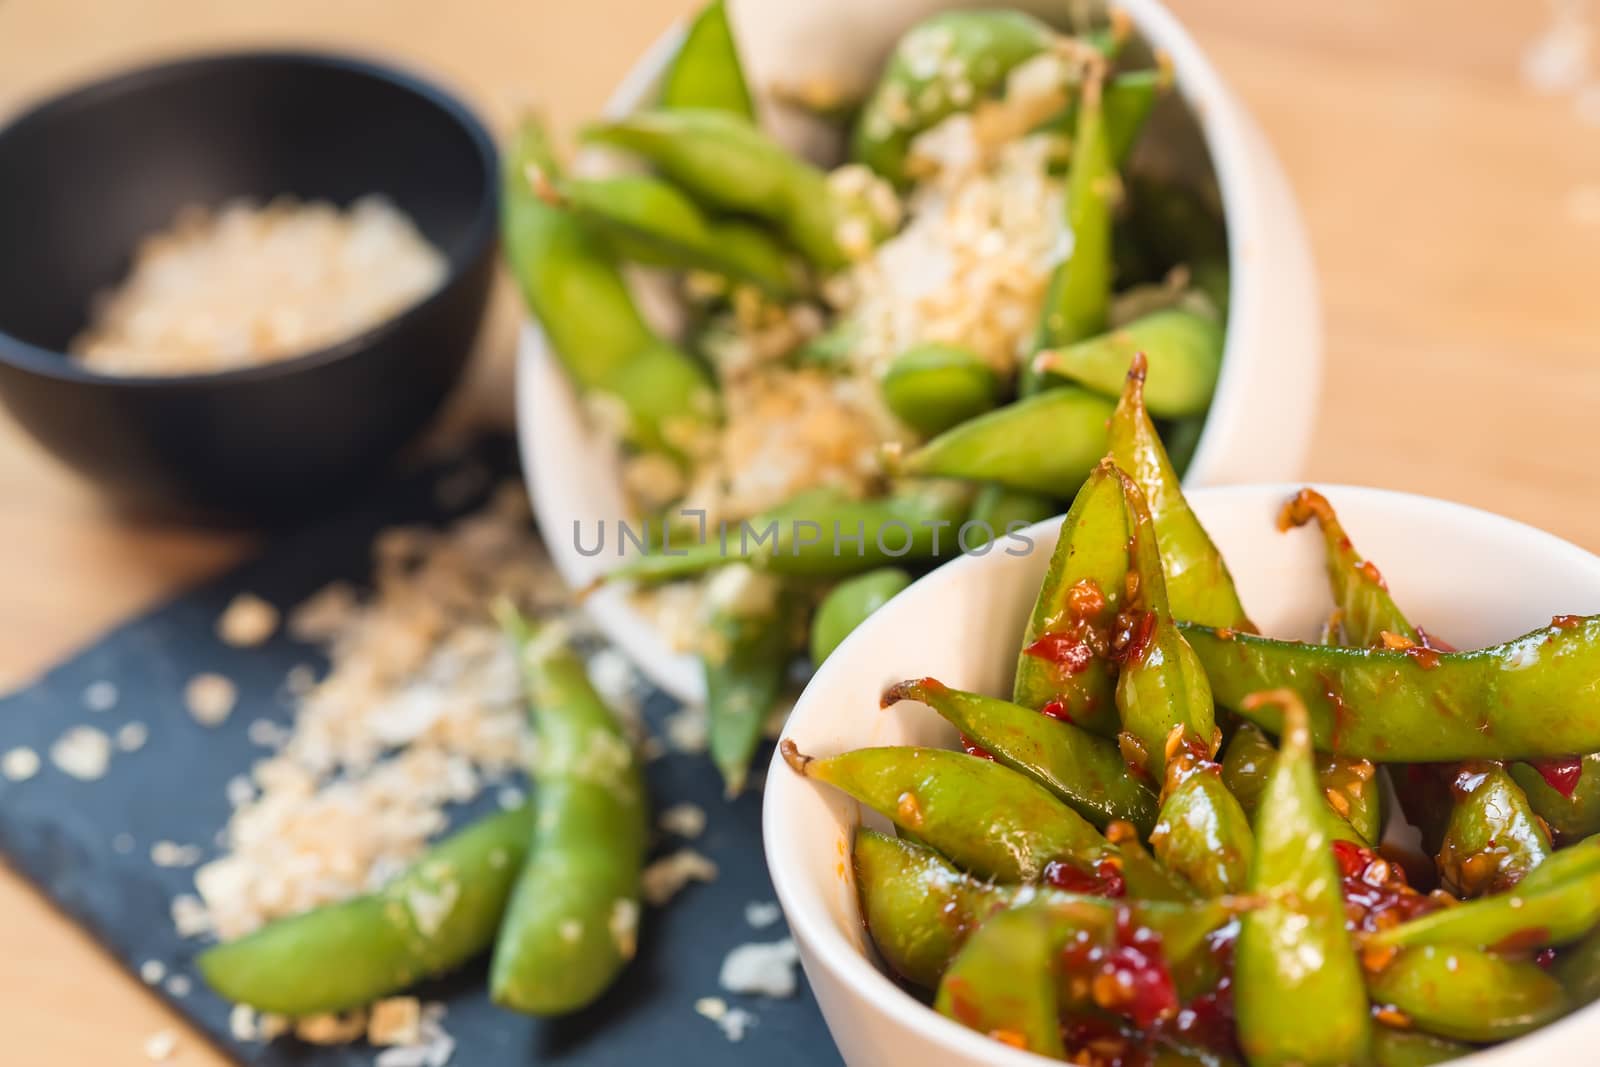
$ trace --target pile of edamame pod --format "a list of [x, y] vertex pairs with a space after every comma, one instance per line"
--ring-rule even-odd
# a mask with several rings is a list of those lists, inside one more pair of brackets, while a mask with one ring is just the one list
[[[940, 557], [975, 549], [1061, 511], [1108, 446], [1107, 422], [1133, 351], [1147, 351], [1152, 368], [1149, 406], [1181, 453], [1196, 443], [1222, 361], [1228, 282], [1226, 230], [1202, 194], [1123, 171], [1170, 78], [1119, 22], [1069, 35], [1015, 9], [945, 11], [908, 29], [865, 98], [842, 108], [849, 160], [831, 173], [789, 152], [761, 126], [721, 0], [695, 18], [652, 107], [586, 128], [583, 139], [642, 168], [598, 178], [564, 167], [537, 121], [525, 124], [507, 160], [503, 244], [528, 305], [596, 423], [624, 445], [623, 479], [653, 548], [622, 563], [606, 580], [633, 582], [638, 604], [703, 662], [712, 758], [735, 794], [799, 654], [817, 664], [864, 618]], [[643, 315], [622, 270], [654, 267], [687, 307], [688, 326], [669, 337]]]
[[[1307, 489], [1285, 505], [1279, 528], [1319, 525], [1335, 608], [1320, 644], [1258, 637], [1221, 556], [1190, 509], [1142, 403], [1144, 359], [1137, 358], [1111, 423], [1112, 452], [1075, 496], [1026, 630], [1010, 700], [955, 690], [927, 677], [891, 686], [881, 702], [920, 701], [958, 728], [963, 750], [883, 746], [812, 759], [786, 739], [782, 753], [795, 772], [842, 791], [891, 820], [902, 836], [857, 829], [853, 862], [862, 917], [884, 963], [944, 1015], [1007, 1044], [1078, 1064], [1420, 1065], [1444, 1062], [1532, 1031], [1600, 997], [1600, 716], [1593, 713], [1600, 666], [1600, 617], [1566, 617], [1500, 646], [1458, 653], [1411, 622], [1346, 534], [1325, 498]], [[1404, 856], [1383, 840], [1391, 800], [1386, 778], [1427, 851]]]

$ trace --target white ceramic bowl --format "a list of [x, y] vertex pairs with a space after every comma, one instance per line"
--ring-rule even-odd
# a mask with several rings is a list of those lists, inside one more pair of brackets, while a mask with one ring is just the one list
[[[1032, 527], [1036, 549], [1016, 558], [1000, 552], [955, 560], [920, 580], [871, 617], [829, 657], [798, 701], [784, 733], [805, 753], [824, 756], [872, 745], [927, 744], [954, 747], [955, 732], [929, 709], [910, 702], [879, 712], [878, 696], [889, 683], [929, 674], [952, 686], [996, 694], [1009, 692], [1023, 625], [1037, 594], [1057, 534], [1057, 520]], [[860, 918], [849, 858], [853, 830], [863, 820], [860, 806], [840, 793], [802, 779], [776, 757], [768, 772], [764, 797], [764, 841], [769, 868], [806, 972], [836, 1042], [850, 1067], [972, 1067], [1025, 1067], [1049, 1061], [1009, 1049], [930, 1011], [881, 972]], [[1600, 613], [1600, 559], [1545, 532], [1474, 509], [1416, 496], [1363, 488], [1323, 488], [1363, 553], [1378, 562], [1395, 595], [1410, 616], [1461, 648], [1490, 644], [1544, 625], [1556, 613]], [[1242, 486], [1194, 491], [1189, 500], [1229, 560], [1252, 619], [1268, 634], [1309, 638], [1329, 610], [1320, 539], [1311, 531], [1276, 532], [1274, 516], [1296, 486]], [[1481, 1066], [1590, 1062], [1600, 1020], [1598, 1005], [1526, 1037], [1459, 1061]], [[887, 826], [874, 814], [868, 824]]]
[[[1315, 273], [1304, 228], [1280, 167], [1255, 124], [1175, 17], [1157, 0], [1119, 0], [1144, 39], [1171, 56], [1178, 89], [1196, 115], [1218, 182], [1230, 232], [1232, 291], [1225, 358], [1209, 418], [1186, 481], [1192, 486], [1294, 478], [1299, 472], [1310, 437], [1320, 380], [1321, 337]], [[569, 585], [582, 586], [617, 563], [613, 552], [588, 557], [577, 551], [573, 525], [581, 524], [586, 544], [593, 545], [598, 522], [605, 521], [613, 544], [616, 520], [627, 514], [615, 456], [585, 422], [575, 395], [536, 324], [522, 331], [516, 386], [520, 442], [536, 516], [555, 565]], [[733, 2], [731, 15], [756, 88], [818, 79], [853, 84], [871, 79], [902, 30], [935, 9], [972, 5], [972, 0], [809, 0], [805, 3]], [[628, 603], [622, 590], [601, 590], [586, 603], [597, 624], [655, 683], [683, 701], [703, 700], [702, 678], [694, 658], [677, 653]], [[681, 26], [666, 34], [641, 58], [615, 92], [605, 113], [620, 116], [647, 104], [682, 35]], [[1006, 6], [1030, 8], [1043, 15], [1063, 9], [1057, 0], [1014, 0]], [[804, 127], [785, 126], [778, 132], [793, 146], [814, 146]], [[1160, 154], [1157, 138], [1144, 143]]]

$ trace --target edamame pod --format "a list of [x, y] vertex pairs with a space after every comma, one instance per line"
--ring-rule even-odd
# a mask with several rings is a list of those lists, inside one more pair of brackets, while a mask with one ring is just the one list
[[699, 108], [720, 109], [748, 120], [755, 120], [755, 110], [728, 19], [724, 0], [712, 0], [699, 11], [688, 25], [683, 42], [663, 78], [659, 100], [663, 108]]
[[1185, 758], [1186, 766], [1175, 767], [1168, 772], [1168, 781], [1178, 780], [1163, 799], [1158, 819], [1149, 839], [1156, 858], [1168, 869], [1186, 880], [1204, 896], [1213, 897], [1244, 891], [1248, 883], [1253, 846], [1250, 823], [1238, 800], [1226, 789], [1216, 763]]
[[1383, 646], [1385, 633], [1414, 644], [1423, 644], [1422, 637], [1396, 605], [1376, 567], [1357, 552], [1329, 502], [1317, 491], [1306, 487], [1285, 506], [1278, 519], [1280, 532], [1299, 527], [1315, 519], [1324, 541], [1327, 571], [1346, 644], [1361, 647]]
[[1040, 342], [1050, 346], [1069, 344], [1100, 333], [1106, 329], [1112, 290], [1112, 209], [1121, 196], [1121, 186], [1106, 134], [1103, 106], [1103, 74], [1096, 70], [1085, 80], [1078, 103], [1067, 182], [1067, 219], [1072, 238], [1072, 254], [1056, 267], [1048, 286], [1040, 332]]
[[890, 364], [880, 383], [884, 402], [899, 419], [923, 436], [932, 436], [994, 408], [999, 396], [999, 383], [993, 370], [970, 349], [955, 345], [928, 343], [908, 349]]
[[1222, 327], [1210, 316], [1176, 306], [1151, 312], [1115, 330], [1060, 347], [1043, 350], [1032, 360], [1035, 370], [1071, 380], [1093, 390], [1115, 396], [1120, 393], [1135, 353], [1143, 352], [1148, 359], [1149, 376], [1143, 397], [1152, 416], [1179, 417], [1202, 415], [1207, 411], [1220, 369], [1224, 339]]
[[1562, 617], [1547, 626], [1503, 644], [1472, 652], [1440, 653], [1430, 649], [1352, 649], [1284, 642], [1231, 631], [1184, 625], [1184, 632], [1207, 672], [1216, 701], [1275, 733], [1282, 729], [1282, 714], [1273, 706], [1244, 707], [1250, 694], [1273, 689], [1291, 689], [1308, 708], [1318, 749], [1383, 762], [1440, 762], [1474, 759], [1540, 759], [1600, 748], [1600, 617]]
[[940, 983], [934, 1007], [941, 1014], [1007, 1045], [1057, 1059], [1065, 1058], [1057, 998], [1057, 959], [1070, 934], [1041, 905], [1030, 905], [993, 915], [970, 937], [951, 964]]
[[1578, 942], [1557, 953], [1553, 973], [1566, 991], [1573, 1009], [1590, 1004], [1600, 999], [1600, 928], [1596, 928]]
[[916, 135], [1000, 88], [1011, 69], [1052, 47], [1057, 37], [1049, 26], [1029, 14], [1013, 10], [963, 10], [937, 13], [911, 27], [900, 39], [873, 93], [858, 116], [851, 143], [851, 156], [897, 186], [907, 184], [905, 165], [910, 144]]
[[1032, 396], [986, 413], [950, 429], [903, 457], [888, 456], [890, 465], [902, 474], [986, 481], [1017, 489], [1067, 498], [1075, 492], [1107, 449], [1107, 422], [1114, 406], [1105, 399], [1076, 387], [1063, 387]]
[[[705, 681], [709, 747], [712, 760], [722, 774], [729, 798], [742, 792], [752, 758], [762, 736], [766, 720], [781, 692], [794, 651], [795, 605], [773, 576], [756, 573], [746, 565], [734, 563], [715, 577], [708, 595], [716, 604], [699, 654]], [[732, 595], [717, 597], [720, 584], [739, 583]]]
[[1380, 1026], [1375, 1028], [1373, 1038], [1373, 1061], [1377, 1067], [1429, 1067], [1467, 1056], [1478, 1050], [1471, 1045], [1412, 1031], [1402, 1031]]
[[1136, 354], [1127, 375], [1124, 390], [1111, 421], [1108, 440], [1111, 458], [1142, 489], [1153, 519], [1172, 612], [1177, 619], [1253, 632], [1254, 628], [1245, 613], [1226, 562], [1185, 500], [1176, 474], [1145, 409], [1143, 400], [1147, 360]]
[[1563, 839], [1585, 838], [1600, 831], [1600, 754], [1590, 753], [1579, 758], [1551, 761], [1539, 764], [1516, 763], [1509, 766], [1509, 771], [1538, 815]]
[[223, 998], [265, 1012], [296, 1016], [341, 1012], [360, 1007], [450, 970], [488, 948], [494, 938], [526, 850], [534, 818], [527, 805], [483, 818], [437, 843], [404, 872], [376, 892], [279, 920], [242, 938], [207, 949], [196, 962], [207, 983]]
[[1104, 118], [1108, 152], [1115, 166], [1121, 168], [1128, 160], [1156, 104], [1171, 85], [1171, 75], [1164, 69], [1123, 71], [1110, 78], [1106, 85], [1104, 96]]
[[561, 1015], [583, 1008], [601, 994], [636, 952], [640, 879], [650, 826], [642, 775], [624, 732], [591, 686], [583, 664], [551, 628], [537, 632], [507, 606], [497, 611], [516, 648], [538, 744], [532, 772], [540, 807], [530, 846], [497, 939], [490, 974], [490, 994], [496, 1004], [531, 1015]]
[[904, 569], [886, 566], [843, 581], [826, 595], [813, 617], [810, 634], [810, 656], [813, 666], [820, 666], [855, 628], [912, 582], [912, 578]]
[[1570, 1002], [1558, 981], [1533, 962], [1510, 959], [1463, 947], [1426, 946], [1403, 951], [1367, 981], [1373, 1002], [1401, 1013], [1418, 1029], [1442, 1037], [1471, 1042], [1502, 1041], [1525, 1034], [1567, 1013]]
[[[1266, 903], [1242, 917], [1235, 964], [1234, 995], [1239, 1043], [1253, 1067], [1272, 1064], [1341, 1065], [1367, 1062], [1370, 1043], [1368, 1007], [1360, 968], [1346, 932], [1340, 877], [1323, 826], [1322, 799], [1317, 792], [1306, 711], [1292, 692], [1266, 692], [1246, 703], [1257, 710], [1267, 701], [1276, 702], [1285, 725], [1281, 748], [1255, 819], [1255, 850], [1249, 885]], [[1283, 1012], [1285, 1002], [1298, 1005], [1295, 1012]]]
[[1044, 786], [1102, 831], [1114, 820], [1125, 820], [1146, 834], [1155, 823], [1157, 806], [1155, 794], [1128, 773], [1116, 743], [1046, 714], [1004, 701], [947, 687], [933, 678], [901, 681], [884, 692], [881, 703], [884, 708], [904, 699], [925, 703], [996, 760]]
[[[1383, 829], [1382, 791], [1376, 777], [1376, 767], [1368, 761], [1316, 754], [1318, 784], [1328, 808], [1327, 830], [1332, 838], [1374, 847], [1380, 842]], [[1253, 817], [1266, 782], [1277, 759], [1277, 752], [1263, 732], [1252, 723], [1238, 725], [1224, 753], [1222, 772], [1223, 782], [1239, 801], [1247, 815]]]
[[1509, 890], [1553, 854], [1553, 847], [1545, 828], [1539, 823], [1520, 788], [1501, 765], [1488, 762], [1468, 762], [1456, 769], [1452, 785], [1455, 801], [1436, 862], [1444, 888], [1459, 896], [1472, 897]]
[[1015, 535], [1026, 528], [1060, 513], [1062, 509], [1055, 498], [1047, 495], [1010, 489], [996, 484], [982, 486], [975, 497], [969, 517], [969, 527], [980, 527], [992, 532], [992, 537], [985, 531], [980, 538], [969, 538], [969, 550], [974, 550], [995, 540]]

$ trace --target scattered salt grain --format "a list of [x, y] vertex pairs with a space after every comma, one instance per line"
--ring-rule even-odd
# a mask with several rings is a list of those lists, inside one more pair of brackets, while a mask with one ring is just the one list
[[217, 620], [216, 629], [219, 638], [228, 645], [240, 648], [258, 647], [269, 640], [278, 628], [280, 616], [276, 606], [250, 592], [241, 592], [232, 599]]
[[735, 1043], [741, 1041], [748, 1029], [756, 1024], [757, 1020], [753, 1014], [740, 1008], [729, 1008], [725, 1001], [718, 997], [702, 997], [695, 1002], [694, 1009], [698, 1014], [716, 1023], [728, 1040]]
[[782, 917], [781, 907], [775, 902], [767, 901], [752, 901], [745, 905], [744, 914], [747, 924], [756, 929], [763, 929], [771, 926], [778, 922]]
[[161, 983], [166, 976], [166, 966], [162, 961], [155, 959], [145, 961], [141, 966], [139, 973], [142, 981], [148, 985], [155, 985]]
[[237, 701], [237, 688], [231, 680], [219, 674], [208, 672], [194, 676], [187, 684], [184, 693], [185, 704], [194, 720], [204, 726], [213, 727], [221, 724], [229, 717]]
[[182, 999], [192, 991], [192, 981], [187, 975], [175, 974], [167, 978], [164, 987], [167, 993], [174, 998]]
[[178, 1037], [175, 1031], [169, 1030], [162, 1030], [150, 1035], [144, 1042], [143, 1050], [146, 1058], [152, 1062], [164, 1062], [171, 1058], [178, 1046]]
[[709, 884], [718, 877], [718, 869], [715, 863], [697, 851], [685, 847], [648, 865], [642, 873], [641, 882], [643, 896], [652, 906], [661, 906], [670, 900], [693, 880]]
[[150, 856], [151, 861], [156, 867], [169, 868], [192, 867], [199, 863], [203, 856], [203, 850], [197, 845], [182, 845], [168, 840], [160, 840], [151, 845]]
[[117, 704], [119, 697], [119, 691], [115, 684], [106, 680], [102, 680], [89, 684], [82, 693], [82, 700], [84, 705], [89, 711], [100, 712], [108, 711]]
[[719, 975], [719, 984], [729, 992], [779, 998], [794, 996], [798, 985], [794, 967], [799, 957], [793, 939], [786, 938], [775, 943], [750, 943], [738, 946], [725, 957]]
[[148, 739], [148, 728], [143, 722], [133, 721], [125, 724], [118, 730], [115, 739], [116, 747], [127, 754], [140, 750], [146, 743]]
[[704, 832], [707, 821], [706, 813], [703, 808], [694, 803], [684, 802], [670, 807], [662, 811], [658, 819], [658, 825], [661, 830], [686, 839], [696, 839]]
[[420, 1040], [422, 1018], [420, 1002], [414, 997], [395, 997], [376, 1002], [371, 1006], [367, 1030], [367, 1038], [370, 1044], [377, 1046], [413, 1046]]
[[83, 781], [99, 780], [106, 772], [112, 752], [111, 740], [104, 732], [89, 726], [75, 726], [66, 731], [50, 748], [50, 760], [64, 773]]
[[0, 759], [0, 774], [12, 782], [25, 782], [37, 774], [41, 765], [40, 757], [33, 749], [25, 747], [17, 747], [7, 751]]

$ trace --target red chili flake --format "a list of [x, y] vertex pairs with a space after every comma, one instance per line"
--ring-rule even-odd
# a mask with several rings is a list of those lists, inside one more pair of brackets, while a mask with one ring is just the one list
[[1552, 618], [1551, 622], [1551, 626], [1559, 629], [1568, 629], [1576, 627], [1582, 624], [1584, 620], [1581, 616], [1569, 615], [1559, 615]]
[[992, 754], [974, 742], [964, 734], [960, 734], [960, 743], [963, 751], [970, 755], [991, 761], [996, 760]]
[[1420, 644], [1443, 653], [1454, 653], [1460, 650], [1449, 642], [1430, 633], [1420, 626], [1416, 628]]
[[1039, 710], [1041, 714], [1059, 721], [1071, 724], [1073, 720], [1064, 702], [1059, 699], [1053, 699], [1046, 702]]
[[1046, 865], [1043, 874], [1046, 883], [1063, 891], [1110, 898], [1121, 898], [1127, 895], [1126, 884], [1120, 869], [1116, 863], [1108, 859], [1099, 861], [1093, 869], [1087, 869], [1069, 861], [1052, 861]]
[[1336, 840], [1331, 847], [1340, 872], [1348, 928], [1354, 930], [1370, 932], [1426, 914], [1439, 908], [1440, 902], [1420, 893], [1409, 885], [1402, 868], [1371, 850], [1346, 840]]
[[1074, 634], [1061, 632], [1043, 634], [1024, 649], [1025, 654], [1053, 663], [1064, 668], [1067, 674], [1077, 674], [1087, 669], [1094, 659], [1094, 649]]
[[1530, 761], [1529, 765], [1533, 767], [1550, 786], [1564, 797], [1570, 799], [1573, 795], [1580, 780], [1583, 770], [1581, 757], [1566, 757], [1552, 760]]
[[1554, 963], [1556, 959], [1556, 951], [1554, 947], [1547, 946], [1536, 953], [1533, 957], [1533, 962], [1540, 967], [1544, 969], [1549, 969]]

